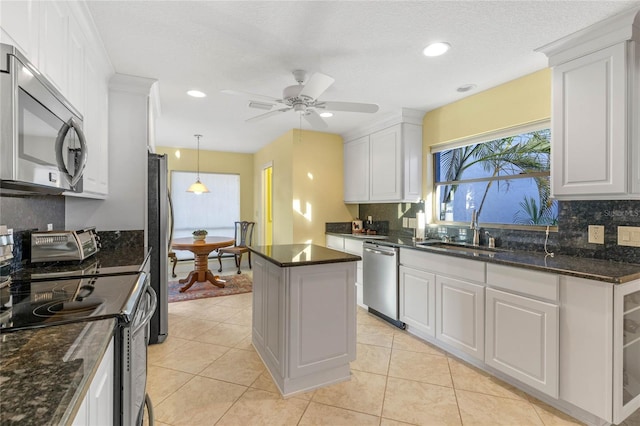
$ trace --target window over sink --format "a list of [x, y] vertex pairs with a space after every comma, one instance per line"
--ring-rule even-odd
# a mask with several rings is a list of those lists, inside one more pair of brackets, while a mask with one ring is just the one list
[[558, 210], [557, 201], [550, 199], [550, 130], [546, 122], [534, 126], [522, 127], [472, 140], [462, 141], [432, 148], [434, 171], [434, 217], [438, 223], [470, 223], [474, 209], [478, 214], [478, 222], [489, 224], [515, 226], [529, 229], [533, 226], [557, 226]]

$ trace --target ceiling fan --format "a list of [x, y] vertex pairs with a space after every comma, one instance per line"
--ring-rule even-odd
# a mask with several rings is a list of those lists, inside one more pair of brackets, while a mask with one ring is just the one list
[[221, 90], [225, 94], [247, 96], [251, 99], [259, 99], [248, 102], [250, 107], [271, 111], [249, 118], [246, 122], [253, 122], [262, 120], [272, 116], [292, 110], [299, 113], [316, 129], [326, 129], [328, 125], [317, 111], [339, 111], [369, 113], [376, 113], [379, 108], [377, 104], [331, 101], [321, 101], [317, 99], [336, 81], [332, 77], [318, 72], [312, 74], [307, 83], [303, 84], [306, 78], [306, 70], [295, 70], [292, 75], [298, 84], [286, 87], [283, 91], [282, 98], [277, 98], [240, 91], [232, 90]]

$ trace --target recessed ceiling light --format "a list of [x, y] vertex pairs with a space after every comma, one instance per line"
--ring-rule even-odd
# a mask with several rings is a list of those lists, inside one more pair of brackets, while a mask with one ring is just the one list
[[474, 84], [466, 84], [461, 86], [456, 89], [457, 91], [463, 93], [471, 90], [476, 88], [477, 86]]
[[320, 116], [324, 118], [328, 118], [333, 116], [333, 113], [329, 112], [323, 112], [319, 114]]
[[198, 98], [206, 97], [206, 94], [200, 91], [196, 90], [190, 90], [186, 93], [190, 96]]
[[438, 42], [428, 45], [423, 51], [424, 56], [432, 57], [439, 56], [445, 53], [450, 49], [451, 45], [446, 42]]

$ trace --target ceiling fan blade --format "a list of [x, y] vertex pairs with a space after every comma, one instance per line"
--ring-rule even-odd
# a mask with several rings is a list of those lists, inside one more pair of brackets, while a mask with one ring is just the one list
[[290, 110], [292, 108], [284, 108], [280, 109], [268, 112], [267, 113], [252, 117], [246, 120], [246, 122], [254, 122], [262, 120], [267, 118]]
[[316, 107], [321, 108], [332, 111], [360, 112], [363, 113], [374, 113], [378, 111], [379, 107], [375, 104], [349, 102], [329, 101], [325, 101], [327, 102], [322, 102], [316, 105]]
[[333, 84], [335, 80], [331, 77], [327, 75], [320, 73], [314, 73], [309, 80], [305, 85], [299, 95], [300, 97], [304, 97], [312, 99], [316, 99], [323, 93]]
[[328, 128], [328, 124], [322, 119], [318, 113], [314, 111], [311, 111], [304, 114], [304, 118], [310, 123], [313, 128], [320, 129], [324, 129]]
[[241, 96], [245, 97], [258, 99], [274, 103], [279, 103], [283, 100], [272, 97], [264, 95], [256, 94], [248, 92], [226, 89], [220, 92], [225, 94]]

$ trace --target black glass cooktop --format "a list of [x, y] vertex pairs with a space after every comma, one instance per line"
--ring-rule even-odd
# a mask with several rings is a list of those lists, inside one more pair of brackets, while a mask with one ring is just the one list
[[94, 276], [82, 278], [63, 278], [44, 281], [14, 281], [0, 290], [0, 334], [18, 330], [63, 324], [82, 321], [89, 321], [117, 317], [122, 321], [129, 322], [135, 303], [144, 289], [145, 274], [138, 274], [107, 276]]

